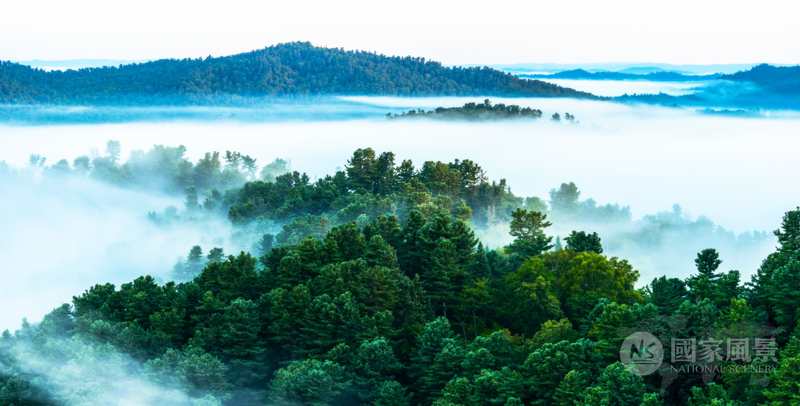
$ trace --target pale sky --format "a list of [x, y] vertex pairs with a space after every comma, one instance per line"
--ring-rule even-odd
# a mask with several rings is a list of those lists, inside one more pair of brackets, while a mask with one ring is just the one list
[[642, 0], [478, 1], [406, 0], [394, 2], [342, 0], [310, 1], [176, 0], [2, 0], [0, 7], [0, 60], [120, 59], [138, 60], [168, 57], [192, 57], [230, 54], [288, 41], [310, 41], [317, 45], [369, 50], [387, 54], [421, 56], [451, 64], [642, 62], [701, 64], [771, 62], [785, 64], [800, 64], [800, 2], [793, 0], [726, 1], [710, 0]]

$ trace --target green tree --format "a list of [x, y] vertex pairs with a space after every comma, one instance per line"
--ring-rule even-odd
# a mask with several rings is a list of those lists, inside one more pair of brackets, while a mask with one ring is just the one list
[[529, 281], [538, 281], [546, 297], [555, 297], [560, 305], [561, 311], [574, 323], [580, 323], [598, 303], [602, 299], [607, 299], [621, 303], [630, 303], [641, 300], [641, 294], [633, 288], [639, 274], [626, 261], [615, 258], [608, 258], [592, 252], [577, 253], [569, 249], [557, 252], [550, 252], [527, 261], [512, 275], [519, 275], [513, 279], [523, 279]]
[[683, 301], [688, 298], [688, 293], [685, 282], [677, 278], [670, 278], [662, 276], [654, 279], [645, 291], [647, 301], [658, 307], [661, 314], [669, 315], [675, 312]]
[[269, 402], [295, 402], [312, 405], [323, 405], [334, 404], [341, 400], [351, 385], [344, 367], [332, 361], [322, 361], [314, 359], [308, 359], [301, 361], [294, 361], [275, 372], [275, 376], [270, 385]]
[[515, 238], [511, 245], [507, 247], [508, 252], [520, 259], [516, 261], [521, 262], [530, 257], [538, 255], [552, 248], [550, 244], [552, 237], [546, 236], [544, 232], [545, 228], [549, 227], [552, 224], [546, 220], [547, 216], [539, 212], [517, 209], [512, 212], [512, 220], [510, 226], [510, 235]]
[[396, 267], [398, 263], [395, 249], [385, 241], [383, 237], [379, 234], [372, 236], [367, 243], [364, 256], [368, 264], [372, 266], [377, 266]]
[[225, 257], [223, 249], [218, 247], [215, 247], [210, 250], [207, 256], [207, 258], [208, 262], [212, 263], [219, 262], [223, 261]]
[[[409, 374], [414, 384], [410, 387], [414, 388], [413, 398], [415, 402], [426, 404], [431, 401], [450, 378], [443, 380], [430, 369], [439, 354], [449, 345], [452, 346], [456, 345], [455, 336], [447, 319], [442, 317], [438, 317], [425, 325], [417, 337], [415, 348], [410, 359]], [[450, 365], [450, 373], [455, 373]]]
[[145, 365], [146, 370], [160, 383], [169, 383], [178, 388], [190, 387], [192, 396], [201, 397], [211, 395], [220, 398], [224, 398], [230, 386], [226, 379], [227, 368], [222, 361], [198, 347], [189, 347], [182, 350], [169, 349], [159, 357], [148, 361]]
[[764, 391], [768, 405], [792, 405], [800, 403], [800, 337], [794, 336], [780, 353], [780, 356], [778, 368], [770, 375], [769, 385]]
[[260, 338], [262, 327], [257, 304], [249, 300], [239, 298], [234, 300], [221, 311], [210, 316], [197, 329], [191, 343], [220, 358], [229, 366], [229, 375], [231, 382], [240, 385], [248, 386], [263, 380], [268, 372], [268, 366], [265, 361], [266, 350]]
[[579, 202], [580, 193], [575, 183], [571, 182], [569, 183], [562, 183], [559, 188], [560, 189], [550, 191], [550, 200], [549, 204], [554, 213], [555, 213], [559, 216], [571, 215], [577, 210]]
[[736, 402], [731, 401], [724, 387], [716, 383], [711, 382], [704, 387], [700, 386], [695, 386], [690, 389], [691, 396], [687, 402], [689, 406], [737, 406]]
[[351, 188], [356, 191], [362, 193], [374, 191], [377, 171], [377, 164], [374, 150], [370, 148], [363, 148], [355, 151], [346, 166], [347, 175]]
[[391, 344], [383, 337], [379, 338], [363, 341], [356, 350], [355, 356], [353, 362], [353, 367], [356, 372], [364, 381], [365, 388], [375, 388], [379, 382], [394, 379], [394, 375], [399, 372], [402, 366], [395, 356]]
[[565, 238], [567, 244], [565, 248], [577, 252], [593, 252], [601, 255], [603, 251], [601, 240], [599, 236], [596, 232], [588, 233], [581, 231], [572, 231], [569, 236]]
[[604, 369], [600, 375], [596, 384], [587, 389], [584, 399], [584, 405], [631, 406], [641, 404], [645, 393], [645, 386], [641, 377], [631, 372], [621, 363], [615, 362]]
[[409, 397], [405, 388], [399, 382], [392, 380], [380, 382], [376, 387], [373, 402], [374, 406], [409, 406]]
[[585, 371], [571, 370], [564, 377], [558, 385], [553, 396], [553, 404], [557, 406], [571, 406], [581, 404], [586, 395], [587, 389], [591, 386], [592, 380], [590, 373]]
[[256, 251], [260, 257], [261, 256], [268, 254], [272, 249], [275, 243], [275, 236], [272, 234], [266, 233], [268, 234], [263, 234], [262, 238], [258, 242], [256, 247]]

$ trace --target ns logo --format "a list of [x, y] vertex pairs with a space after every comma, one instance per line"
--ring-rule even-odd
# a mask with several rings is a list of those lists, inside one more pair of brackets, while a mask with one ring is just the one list
[[650, 375], [659, 369], [663, 360], [663, 346], [659, 339], [647, 332], [635, 332], [627, 337], [623, 342], [620, 348], [620, 361], [633, 373], [642, 376]]

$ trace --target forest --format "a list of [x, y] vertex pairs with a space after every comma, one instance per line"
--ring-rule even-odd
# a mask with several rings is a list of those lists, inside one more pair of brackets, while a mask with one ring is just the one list
[[386, 56], [368, 52], [316, 47], [304, 41], [271, 46], [263, 49], [230, 56], [192, 59], [168, 59], [119, 66], [60, 71], [46, 71], [11, 62], [0, 62], [0, 103], [95, 104], [150, 104], [243, 103], [267, 96], [354, 95], [440, 96], [475, 95], [595, 98], [590, 94], [535, 80], [524, 79], [487, 67], [446, 67], [437, 62], [415, 57]]
[[[792, 405], [800, 403], [800, 330], [797, 326], [800, 296], [800, 208], [786, 212], [775, 235], [778, 245], [748, 282], [737, 270], [729, 270], [713, 245], [696, 253], [693, 274], [685, 278], [661, 276], [641, 282], [640, 271], [624, 259], [607, 255], [608, 243], [596, 219], [630, 222], [628, 208], [580, 200], [577, 186], [567, 182], [551, 192], [549, 201], [515, 196], [504, 180], [490, 181], [480, 165], [470, 160], [413, 162], [367, 148], [356, 150], [341, 171], [315, 180], [277, 159], [259, 170], [253, 157], [236, 152], [208, 153], [195, 163], [184, 158], [185, 148], [157, 146], [121, 161], [119, 142], [109, 142], [104, 155], [46, 164], [45, 157], [31, 156], [30, 165], [48, 178], [81, 177], [120, 187], [183, 196], [184, 208], [149, 214], [150, 221], [163, 224], [213, 216], [223, 216], [253, 243], [230, 256], [217, 247], [194, 247], [174, 266], [172, 279], [144, 275], [117, 286], [100, 280], [35, 323], [24, 322], [21, 328], [0, 337], [0, 403], [12, 405], [111, 403], [119, 393], [134, 392], [153, 403], [213, 404], [536, 405]], [[620, 348], [627, 335], [643, 330], [654, 335], [664, 344], [664, 365], [653, 375], [634, 374], [620, 359]], [[689, 370], [675, 359], [673, 340], [716, 341], [720, 351], [699, 354]], [[553, 233], [554, 224], [581, 217], [594, 219], [597, 229], [573, 229], [562, 239]], [[480, 240], [481, 230], [498, 223], [507, 225], [509, 243], [499, 245]], [[727, 341], [746, 341], [752, 356], [735, 358]], [[661, 230], [653, 226], [630, 239], [657, 239]], [[89, 384], [102, 369], [106, 384]], [[0, 175], [15, 171], [0, 164]], [[681, 224], [696, 233], [698, 224]]]
[[[433, 110], [427, 110], [417, 109], [398, 114], [387, 113], [387, 118], [394, 119], [429, 118], [439, 119], [479, 121], [511, 119], [536, 119], [541, 118], [543, 113], [541, 110], [528, 107], [522, 107], [518, 105], [507, 105], [503, 103], [492, 104], [489, 99], [485, 99], [482, 103], [476, 103], [472, 102], [464, 104], [462, 107], [438, 107]], [[575, 119], [571, 114], [566, 113], [565, 117], [568, 119]]]

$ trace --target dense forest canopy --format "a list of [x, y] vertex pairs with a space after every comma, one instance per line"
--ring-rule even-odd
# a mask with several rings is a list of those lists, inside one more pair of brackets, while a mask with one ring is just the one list
[[[485, 99], [482, 103], [467, 103], [460, 107], [438, 107], [432, 110], [417, 109], [398, 114], [386, 114], [389, 119], [397, 119], [427, 118], [453, 120], [483, 121], [517, 119], [537, 119], [542, 117], [543, 112], [538, 109], [511, 104], [507, 105], [503, 103], [492, 104], [489, 99]], [[565, 113], [565, 118], [570, 121], [574, 121], [574, 116], [569, 113]], [[554, 119], [558, 118], [560, 121], [560, 115], [555, 112]]]
[[[267, 219], [285, 224], [277, 236], [265, 232], [256, 247], [234, 255], [194, 247], [176, 270], [176, 281], [160, 281], [147, 275], [117, 286], [100, 281], [35, 323], [0, 337], [0, 400], [3, 404], [34, 405], [114, 401], [114, 394], [136, 391], [142, 403], [220, 404], [531, 405], [792, 405], [798, 403], [800, 250], [800, 209], [787, 212], [776, 235], [779, 244], [748, 284], [737, 270], [725, 270], [719, 252], [711, 247], [696, 253], [694, 274], [686, 278], [658, 277], [636, 288], [640, 273], [625, 259], [609, 256], [603, 235], [592, 230], [575, 230], [562, 240], [552, 236], [553, 221], [584, 216], [630, 218], [628, 209], [580, 200], [578, 188], [569, 182], [552, 191], [549, 202], [515, 197], [504, 181], [490, 182], [481, 167], [470, 160], [428, 161], [420, 165], [366, 148], [355, 151], [342, 170], [314, 181], [277, 159], [259, 172], [252, 157], [238, 153], [208, 154], [196, 164], [186, 161], [183, 148], [158, 147], [121, 162], [118, 144], [111, 142], [105, 155], [46, 166], [42, 157], [33, 156], [30, 163], [49, 176], [85, 176], [118, 185], [183, 194], [186, 213], [216, 212], [243, 228]], [[663, 340], [666, 367], [681, 366], [672, 360], [671, 339], [742, 339], [763, 351], [748, 359], [716, 359], [707, 373], [688, 371], [640, 376], [620, 361], [620, 344], [634, 331], [648, 331]], [[510, 243], [490, 249], [476, 234], [477, 227], [500, 219], [508, 224]]]
[[101, 103], [132, 104], [139, 102], [209, 102], [268, 96], [331, 95], [386, 95], [409, 96], [436, 95], [478, 95], [556, 97], [594, 97], [590, 94], [535, 80], [522, 79], [487, 67], [446, 67], [439, 63], [422, 58], [386, 56], [368, 52], [316, 47], [308, 43], [297, 42], [277, 45], [254, 51], [230, 56], [179, 60], [169, 59], [120, 66], [49, 72], [10, 62], [0, 62], [0, 103]]

